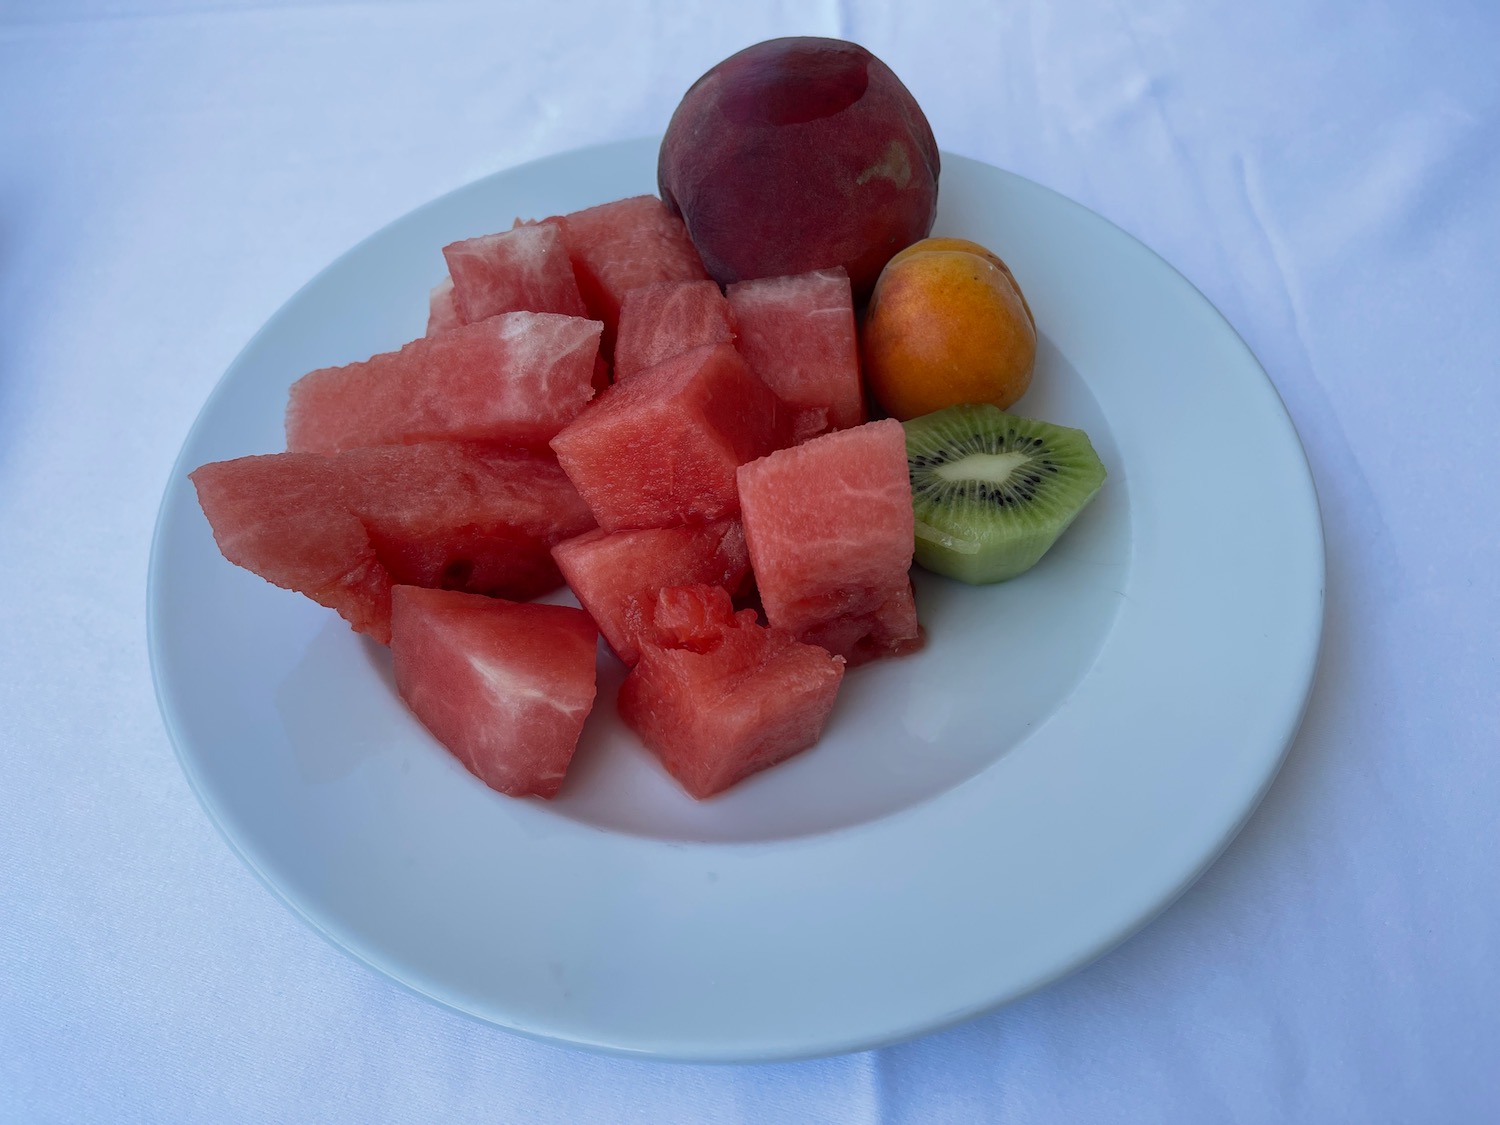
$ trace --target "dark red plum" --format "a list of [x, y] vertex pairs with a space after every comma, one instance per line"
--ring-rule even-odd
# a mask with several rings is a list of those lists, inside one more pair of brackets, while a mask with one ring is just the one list
[[709, 273], [722, 284], [842, 266], [849, 272], [857, 301], [865, 298], [889, 257], [930, 232], [936, 209], [940, 157], [929, 125], [917, 102], [888, 66], [859, 45], [835, 39], [795, 37], [767, 41], [745, 49], [713, 67], [689, 89], [670, 121], [660, 152], [658, 174], [661, 198], [682, 217]]

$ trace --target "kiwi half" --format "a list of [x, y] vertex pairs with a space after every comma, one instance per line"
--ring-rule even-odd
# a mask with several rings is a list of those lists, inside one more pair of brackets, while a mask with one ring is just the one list
[[994, 583], [1015, 577], [1034, 565], [1098, 492], [1107, 475], [1085, 432], [1012, 415], [990, 405], [959, 405], [903, 422], [916, 524], [915, 561], [928, 570], [974, 584]]

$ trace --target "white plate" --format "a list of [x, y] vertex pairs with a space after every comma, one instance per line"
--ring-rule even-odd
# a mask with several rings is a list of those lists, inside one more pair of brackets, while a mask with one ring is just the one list
[[638, 141], [577, 152], [498, 174], [438, 200], [375, 234], [322, 272], [273, 317], [227, 372], [190, 432], [162, 504], [149, 574], [150, 648], [162, 712], [190, 782], [232, 846], [274, 892], [332, 942], [408, 987], [462, 1012], [538, 1037], [645, 1055], [710, 1060], [783, 1059], [869, 1047], [933, 1029], [1011, 1000], [1087, 962], [1130, 934], [1187, 887], [1234, 835], [1270, 782], [1296, 729], [1313, 675], [1321, 624], [1323, 553], [1315, 495], [1298, 439], [1270, 382], [1242, 342], [1197, 290], [1141, 244], [1085, 209], [1028, 181], [972, 161], [945, 155], [937, 233], [974, 238], [1002, 254], [1025, 289], [1044, 338], [1034, 388], [1016, 411], [1087, 429], [1111, 474], [1096, 502], [1034, 571], [1001, 587], [969, 588], [918, 573], [918, 608], [931, 640], [923, 653], [851, 672], [823, 740], [811, 751], [706, 804], [685, 797], [614, 717], [610, 672], [563, 794], [553, 803], [505, 799], [469, 776], [406, 712], [393, 692], [387, 651], [354, 635], [333, 614], [230, 565], [218, 555], [185, 474], [206, 461], [280, 449], [286, 387], [307, 370], [392, 348], [421, 333], [444, 242], [654, 188], [655, 142]]

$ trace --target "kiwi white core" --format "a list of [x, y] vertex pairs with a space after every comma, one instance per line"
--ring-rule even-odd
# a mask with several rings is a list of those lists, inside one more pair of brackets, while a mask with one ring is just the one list
[[933, 466], [932, 472], [943, 480], [949, 482], [976, 481], [999, 485], [1004, 483], [1014, 471], [1031, 460], [1030, 454], [1013, 451], [1000, 453], [971, 453], [957, 460]]

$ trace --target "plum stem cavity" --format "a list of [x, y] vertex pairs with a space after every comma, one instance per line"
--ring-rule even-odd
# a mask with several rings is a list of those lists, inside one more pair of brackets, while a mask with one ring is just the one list
[[725, 116], [738, 124], [782, 126], [802, 124], [837, 114], [860, 100], [868, 86], [868, 54], [859, 50], [850, 50], [848, 44], [826, 45], [819, 44], [796, 48], [779, 57], [761, 57], [745, 61], [745, 72], [726, 82], [721, 109]]

